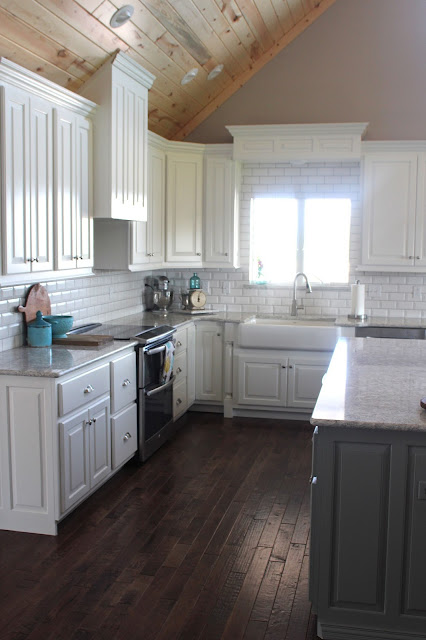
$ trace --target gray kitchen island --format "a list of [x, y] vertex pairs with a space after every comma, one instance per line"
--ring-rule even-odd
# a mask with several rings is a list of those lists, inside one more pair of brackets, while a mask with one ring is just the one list
[[426, 395], [426, 342], [421, 340], [402, 340], [358, 338], [341, 338], [337, 345], [311, 420], [314, 426], [312, 480], [310, 583], [310, 598], [318, 618], [317, 634], [324, 639], [345, 640], [426, 640], [426, 411], [420, 407], [420, 399]]

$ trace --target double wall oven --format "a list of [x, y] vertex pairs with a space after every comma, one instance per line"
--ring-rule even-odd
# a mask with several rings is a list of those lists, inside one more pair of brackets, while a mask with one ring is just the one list
[[138, 454], [140, 461], [144, 461], [162, 445], [174, 432], [172, 395], [173, 373], [171, 368], [164, 381], [165, 361], [176, 329], [166, 325], [156, 326], [118, 325], [108, 324], [96, 329], [97, 333], [111, 335], [114, 339], [128, 341], [137, 340], [136, 352], [138, 391]]

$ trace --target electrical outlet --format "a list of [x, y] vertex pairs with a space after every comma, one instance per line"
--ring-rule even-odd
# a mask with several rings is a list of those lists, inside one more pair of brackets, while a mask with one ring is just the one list
[[418, 499], [421, 500], [426, 500], [426, 481], [419, 481], [418, 486]]

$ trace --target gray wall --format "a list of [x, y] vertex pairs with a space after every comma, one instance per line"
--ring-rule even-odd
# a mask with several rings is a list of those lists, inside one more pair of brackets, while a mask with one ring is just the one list
[[338, 1], [290, 45], [270, 62], [191, 134], [187, 137], [187, 141], [209, 143], [233, 141], [224, 125], [241, 124], [273, 124], [351, 122], [370, 122], [365, 139], [389, 140], [394, 139], [426, 139], [426, 91], [425, 72], [426, 50], [426, 0], [336, 0]]

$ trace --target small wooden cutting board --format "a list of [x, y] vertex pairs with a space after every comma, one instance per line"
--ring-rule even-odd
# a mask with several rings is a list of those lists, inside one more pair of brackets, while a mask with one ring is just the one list
[[64, 338], [53, 338], [52, 343], [57, 345], [78, 346], [98, 346], [106, 344], [113, 341], [113, 337], [108, 335], [97, 335], [93, 334], [89, 335], [83, 335], [71, 335]]
[[42, 315], [51, 315], [51, 302], [47, 290], [39, 283], [31, 287], [27, 295], [25, 306], [19, 305], [17, 310], [25, 314], [25, 320], [27, 324], [35, 320], [37, 311], [41, 311]]

